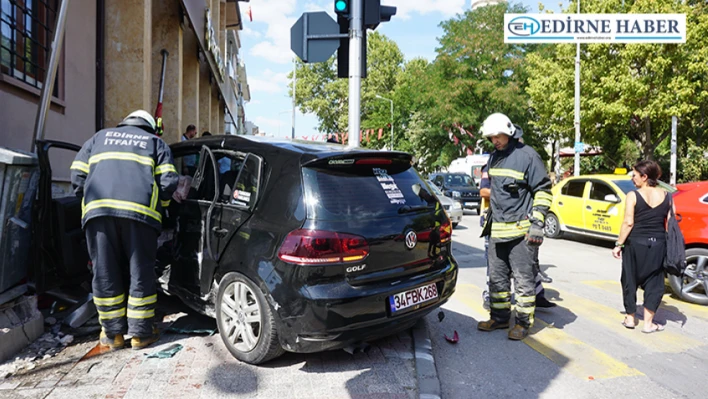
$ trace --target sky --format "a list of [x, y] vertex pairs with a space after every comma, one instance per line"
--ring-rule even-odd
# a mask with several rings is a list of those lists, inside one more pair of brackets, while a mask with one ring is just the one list
[[[251, 99], [245, 106], [247, 120], [256, 124], [261, 132], [278, 137], [290, 137], [292, 122], [292, 100], [288, 94], [288, 73], [292, 72], [294, 54], [290, 48], [290, 29], [304, 11], [325, 11], [334, 17], [333, 6], [335, 0], [251, 0], [250, 3], [240, 3], [245, 26], [241, 33], [241, 45], [240, 56], [246, 67]], [[390, 22], [383, 23], [376, 29], [397, 43], [407, 60], [418, 57], [434, 60], [438, 39], [442, 35], [442, 29], [437, 25], [471, 8], [471, 0], [382, 0], [383, 5], [397, 6], [397, 13]], [[296, 138], [306, 137], [323, 134], [317, 130], [318, 120], [314, 114], [303, 114], [298, 111], [296, 118]], [[538, 12], [538, 4], [542, 2], [547, 10], [559, 11], [561, 0], [515, 0], [529, 8], [531, 12]], [[249, 21], [248, 12], [250, 7], [253, 20]], [[567, 7], [568, 1], [562, 0], [563, 5]]]

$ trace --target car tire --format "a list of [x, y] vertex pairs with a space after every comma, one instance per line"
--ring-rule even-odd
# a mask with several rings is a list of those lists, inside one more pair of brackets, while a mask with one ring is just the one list
[[282, 355], [284, 351], [279, 341], [277, 329], [272, 310], [268, 302], [258, 286], [245, 276], [239, 273], [232, 272], [225, 275], [219, 284], [219, 288], [216, 299], [216, 314], [217, 324], [221, 338], [231, 354], [240, 361], [255, 365], [263, 363]]
[[453, 228], [456, 228], [459, 224], [459, 222], [453, 222], [452, 225]]
[[563, 235], [560, 227], [560, 223], [556, 215], [550, 212], [547, 215], [545, 220], [544, 231], [545, 236], [551, 238], [559, 238]]
[[[701, 305], [708, 305], [708, 289], [706, 281], [708, 281], [708, 267], [706, 267], [708, 260], [708, 249], [700, 248], [691, 248], [686, 250], [687, 266], [686, 272], [683, 279], [683, 287], [681, 277], [670, 275], [668, 277], [669, 283], [675, 295], [685, 301]], [[698, 261], [703, 259], [704, 270], [697, 270]]]

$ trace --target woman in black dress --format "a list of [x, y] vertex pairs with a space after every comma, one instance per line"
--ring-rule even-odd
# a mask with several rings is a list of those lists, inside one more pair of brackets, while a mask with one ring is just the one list
[[627, 194], [625, 217], [613, 253], [614, 258], [622, 258], [622, 271], [621, 280], [626, 317], [622, 323], [626, 328], [632, 329], [636, 327], [636, 293], [639, 286], [644, 290], [644, 333], [660, 332], [665, 328], [653, 322], [654, 316], [661, 302], [664, 292], [664, 281], [663, 262], [666, 252], [666, 220], [670, 207], [669, 194], [658, 186], [658, 180], [661, 175], [661, 169], [655, 161], [641, 161], [634, 165], [632, 181], [638, 189]]

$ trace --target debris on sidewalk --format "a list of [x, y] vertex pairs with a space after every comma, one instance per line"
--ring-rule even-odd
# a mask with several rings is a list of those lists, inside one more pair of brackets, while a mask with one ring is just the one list
[[455, 330], [453, 335], [452, 337], [448, 337], [445, 333], [444, 337], [447, 341], [453, 344], [456, 344], [459, 340], [459, 336], [457, 331]]
[[159, 350], [147, 355], [147, 358], [157, 358], [162, 359], [171, 358], [184, 347], [180, 344], [175, 343], [162, 350]]

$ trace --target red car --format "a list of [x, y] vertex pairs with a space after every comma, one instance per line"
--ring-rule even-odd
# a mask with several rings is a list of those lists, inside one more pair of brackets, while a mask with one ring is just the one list
[[669, 275], [669, 282], [674, 292], [682, 299], [686, 301], [703, 305], [708, 305], [708, 243], [708, 181], [699, 182], [676, 185], [678, 190], [673, 195], [677, 215], [680, 221], [679, 225], [684, 236], [686, 245], [687, 267], [683, 281], [683, 286], [681, 286], [681, 278]]

